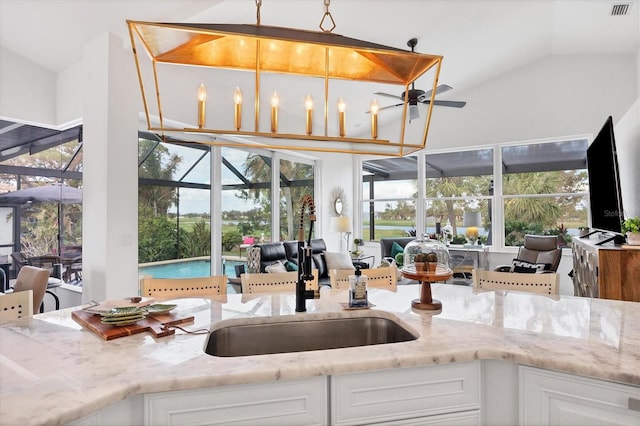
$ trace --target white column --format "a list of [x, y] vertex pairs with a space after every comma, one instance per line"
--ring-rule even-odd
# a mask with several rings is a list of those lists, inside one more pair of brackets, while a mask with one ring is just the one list
[[138, 111], [141, 104], [132, 54], [122, 49], [123, 41], [111, 34], [105, 33], [85, 44], [83, 60], [84, 68], [84, 84], [83, 115], [83, 186], [83, 302], [138, 295], [138, 270], [137, 202], [138, 180], [137, 151]]

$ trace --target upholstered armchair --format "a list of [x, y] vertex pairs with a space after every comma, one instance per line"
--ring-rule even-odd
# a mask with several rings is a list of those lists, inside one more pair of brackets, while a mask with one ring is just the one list
[[516, 260], [515, 258], [511, 265], [500, 265], [493, 270], [500, 272], [520, 272], [531, 273], [550, 272], [555, 273], [559, 265], [561, 259], [562, 251], [558, 246], [558, 236], [549, 236], [525, 235], [524, 245], [519, 249]]

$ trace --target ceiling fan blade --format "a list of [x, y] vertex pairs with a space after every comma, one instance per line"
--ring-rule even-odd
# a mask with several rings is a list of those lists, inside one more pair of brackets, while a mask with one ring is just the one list
[[[441, 84], [436, 87], [436, 95], [439, 94], [452, 90], [452, 87], [445, 84]], [[427, 91], [417, 99], [421, 102], [430, 99], [432, 91], [433, 90], [428, 90], [430, 91]]]
[[380, 92], [375, 92], [374, 94], [378, 95], [383, 96], [389, 97], [401, 100], [405, 101], [404, 100], [402, 97], [386, 93]]
[[[400, 103], [400, 104], [391, 105], [383, 107], [380, 107], [378, 110], [380, 111], [386, 109], [393, 108], [404, 105], [404, 103]], [[365, 112], [368, 114], [372, 111], [369, 110]]]
[[[453, 101], [439, 100], [435, 100], [434, 103], [435, 106], [445, 106], [450, 107], [461, 108], [465, 106], [467, 102], [461, 101]], [[428, 100], [420, 102], [427, 105], [431, 102]]]

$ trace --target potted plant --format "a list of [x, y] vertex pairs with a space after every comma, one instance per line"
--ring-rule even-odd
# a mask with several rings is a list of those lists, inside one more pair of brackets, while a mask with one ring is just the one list
[[626, 233], [627, 237], [628, 244], [633, 245], [640, 245], [640, 217], [638, 216], [625, 219], [622, 224], [622, 231]]
[[421, 272], [425, 271], [426, 267], [427, 258], [427, 254], [425, 253], [419, 253], [415, 255], [414, 259], [414, 263], [416, 271]]
[[433, 273], [437, 272], [436, 271], [438, 260], [437, 254], [434, 252], [428, 252], [426, 256], [426, 260], [428, 264], [428, 268], [429, 272]]
[[359, 238], [355, 238], [353, 242], [353, 247], [352, 254], [356, 256], [360, 255], [361, 253], [359, 247], [364, 244], [364, 241], [363, 240]]
[[588, 234], [590, 230], [589, 227], [585, 226], [580, 226], [578, 227], [579, 233], [579, 237], [582, 237]]

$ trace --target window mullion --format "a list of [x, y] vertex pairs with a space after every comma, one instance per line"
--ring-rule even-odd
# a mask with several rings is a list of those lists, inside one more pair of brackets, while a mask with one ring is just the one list
[[492, 246], [502, 248], [504, 247], [504, 234], [505, 230], [504, 221], [504, 201], [502, 179], [503, 179], [502, 166], [503, 162], [502, 155], [502, 150], [500, 146], [496, 146], [494, 149], [493, 180], [493, 193], [491, 210], [492, 214], [491, 221]]

